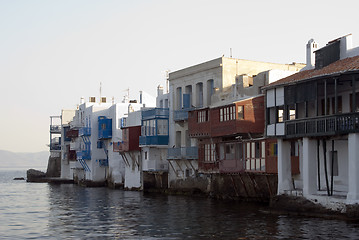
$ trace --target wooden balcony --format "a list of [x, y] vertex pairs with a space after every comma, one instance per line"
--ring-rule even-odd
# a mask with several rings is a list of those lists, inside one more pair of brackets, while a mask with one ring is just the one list
[[359, 132], [359, 113], [348, 113], [344, 114], [341, 114], [309, 118], [305, 119], [291, 120], [285, 122], [285, 128], [286, 132], [285, 136], [288, 138], [301, 137], [324, 136], [341, 135], [352, 133]]

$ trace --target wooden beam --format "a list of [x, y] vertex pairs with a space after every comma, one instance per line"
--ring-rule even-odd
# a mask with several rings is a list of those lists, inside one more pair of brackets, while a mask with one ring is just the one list
[[353, 113], [356, 112], [356, 80], [354, 74], [352, 77], [352, 111]]
[[176, 170], [174, 168], [170, 160], [169, 159], [169, 163], [175, 173], [177, 177], [179, 177]]

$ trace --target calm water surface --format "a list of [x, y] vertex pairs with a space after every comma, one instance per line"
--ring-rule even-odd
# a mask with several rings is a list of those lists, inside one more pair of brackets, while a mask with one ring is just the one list
[[327, 220], [316, 218], [309, 218], [280, 215], [274, 215], [266, 213], [266, 207], [262, 205], [219, 201], [207, 199], [177, 196], [149, 195], [140, 193], [102, 188], [85, 188], [74, 185], [52, 185], [44, 183], [27, 183], [23, 181], [13, 181], [13, 177], [26, 177], [26, 170], [18, 170], [0, 169], [0, 239], [359, 239], [359, 224], [337, 220]]

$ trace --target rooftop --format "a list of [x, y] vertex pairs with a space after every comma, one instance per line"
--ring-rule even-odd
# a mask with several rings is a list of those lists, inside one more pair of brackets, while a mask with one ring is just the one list
[[272, 88], [276, 86], [287, 84], [289, 84], [312, 79], [319, 77], [329, 76], [342, 74], [348, 72], [355, 71], [359, 70], [359, 56], [356, 56], [352, 57], [339, 60], [331, 64], [320, 69], [315, 69], [302, 71], [287, 77], [281, 79], [266, 86], [262, 89]]

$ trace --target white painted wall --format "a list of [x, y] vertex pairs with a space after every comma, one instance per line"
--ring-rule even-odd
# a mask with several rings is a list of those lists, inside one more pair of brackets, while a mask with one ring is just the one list
[[271, 125], [267, 125], [267, 136], [275, 136], [275, 124], [269, 124]]
[[266, 91], [266, 104], [267, 108], [274, 107], [275, 107], [275, 89], [270, 89]]
[[[167, 150], [167, 145], [164, 149], [164, 147], [160, 148], [156, 147], [150, 147], [146, 146], [148, 147], [142, 147], [142, 165], [143, 163], [142, 170], [145, 171], [168, 171]], [[147, 153], [147, 160], [146, 157], [146, 151]]]
[[[141, 156], [141, 152], [139, 151], [134, 151], [130, 152], [125, 152], [129, 165], [125, 165], [125, 180], [124, 187], [130, 189], [134, 189], [132, 188], [138, 189], [142, 189], [142, 181]], [[139, 166], [136, 164], [139, 163]]]

